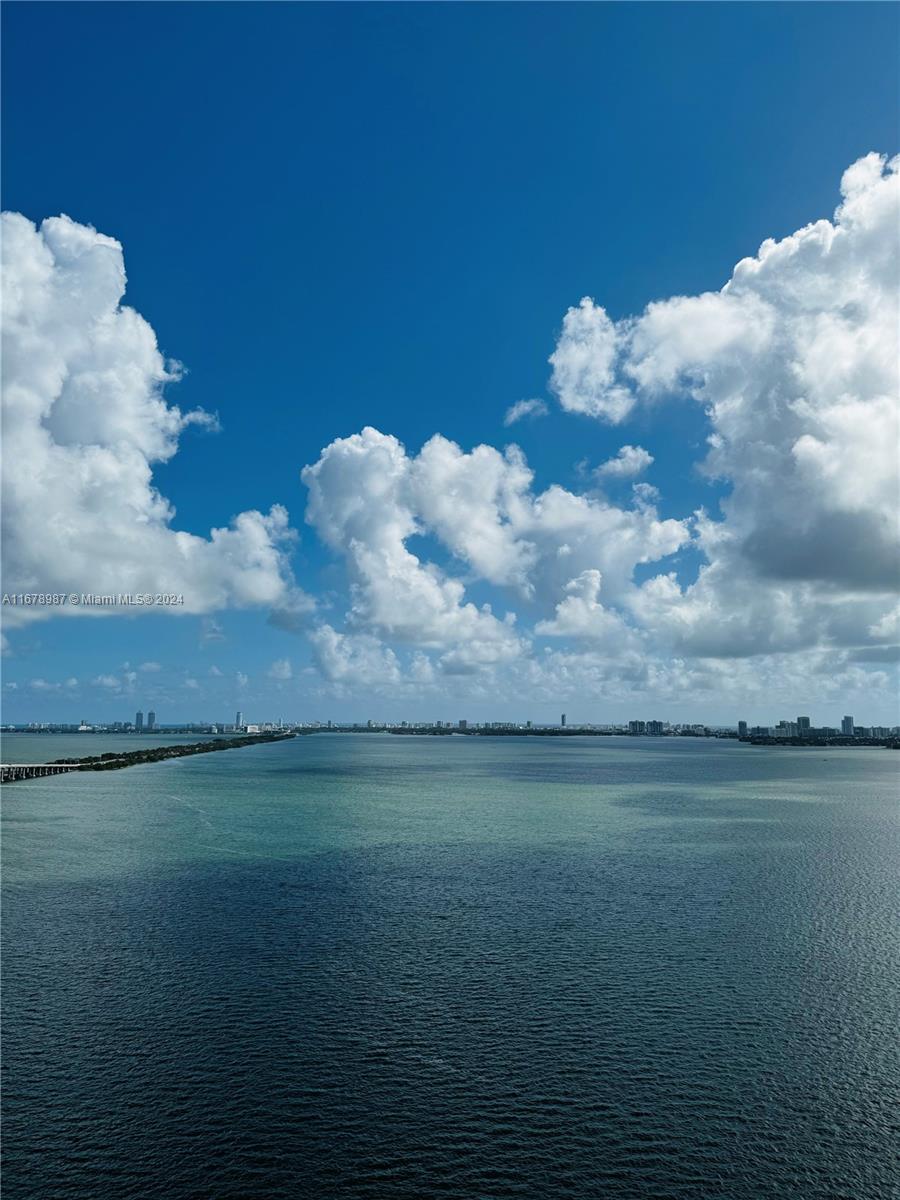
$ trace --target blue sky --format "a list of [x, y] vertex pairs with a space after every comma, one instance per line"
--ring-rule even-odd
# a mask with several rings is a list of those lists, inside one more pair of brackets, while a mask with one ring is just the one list
[[[718, 290], [741, 258], [835, 211], [842, 172], [867, 152], [897, 153], [896, 6], [884, 4], [528, 5], [10, 4], [4, 10], [3, 207], [36, 222], [62, 213], [121, 242], [129, 279], [125, 300], [151, 324], [163, 353], [183, 362], [187, 374], [165, 391], [170, 404], [217, 413], [221, 430], [187, 427], [173, 457], [153, 464], [153, 482], [176, 510], [175, 527], [203, 536], [241, 512], [284, 505], [299, 536], [291, 564], [297, 583], [325, 607], [309, 620], [394, 643], [384, 630], [344, 624], [349, 583], [344, 556], [303, 522], [307, 494], [299, 475], [327, 446], [370, 425], [399, 439], [413, 455], [437, 432], [462, 446], [520, 444], [534, 475], [535, 493], [555, 483], [577, 494], [588, 472], [628, 443], [648, 450], [660, 518], [687, 519], [701, 504], [715, 514], [733, 479], [706, 480], [698, 470], [710, 429], [702, 404], [675, 387], [615, 425], [561, 407], [548, 386], [552, 353], [567, 309], [587, 294], [617, 322], [654, 300]], [[273, 626], [265, 606], [226, 605], [194, 616], [44, 620], [10, 631], [5, 719], [126, 716], [145, 683], [127, 680], [136, 663], [158, 662], [159, 707], [172, 717], [225, 717], [239, 695], [238, 672], [260, 715], [361, 717], [426, 709], [447, 716], [520, 706], [517, 688], [458, 693], [453, 679], [426, 690], [322, 678], [306, 639]], [[466, 582], [468, 598], [537, 619], [426, 536], [409, 547]], [[584, 694], [583, 719], [612, 717], [637, 704], [676, 712], [676, 695], [617, 691], [619, 685]], [[692, 543], [662, 565], [638, 563], [636, 584], [665, 569], [690, 584], [705, 557]], [[505, 410], [524, 398], [543, 398], [550, 415], [504, 428]], [[711, 720], [719, 706], [716, 690], [686, 706]], [[605, 485], [610, 503], [631, 504], [628, 479]], [[29, 688], [33, 679], [80, 682], [70, 693]], [[399, 656], [442, 651], [408, 637]], [[272, 662], [290, 660], [291, 681], [270, 679]], [[814, 673], [798, 684], [797, 701], [815, 699]], [[528, 714], [539, 720], [559, 707], [548, 698]], [[119, 680], [119, 688], [87, 685], [104, 675]], [[765, 718], [763, 695], [747, 704]]]

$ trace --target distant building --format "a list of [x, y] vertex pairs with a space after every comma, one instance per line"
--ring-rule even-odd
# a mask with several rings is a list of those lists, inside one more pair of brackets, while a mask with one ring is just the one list
[[737, 728], [738, 728], [738, 736], [741, 738], [748, 736], [748, 723], [744, 720], [739, 720]]
[[633, 735], [642, 734], [646, 733], [646, 724], [644, 721], [636, 720], [631, 720], [628, 726], [629, 733]]
[[458, 723], [458, 728], [461, 730], [467, 730], [468, 724], [466, 719], [460, 719]]
[[798, 716], [796, 723], [797, 733], [802, 736], [809, 733], [811, 725], [810, 718], [803, 716]]
[[854, 726], [853, 717], [850, 715], [846, 715], [842, 718], [841, 727], [841, 731], [844, 736], [854, 736]]
[[646, 723], [646, 733], [650, 735], [658, 736], [663, 734], [664, 730], [663, 722], [659, 721], [650, 721]]
[[235, 717], [235, 728], [238, 729], [242, 728], [244, 723], [243, 720], [243, 714], [241, 710], [237, 710]]
[[154, 710], [149, 710], [147, 718], [147, 728], [148, 732], [153, 731], [156, 726], [156, 715]]
[[560, 720], [561, 727], [565, 728], [566, 726], [566, 714], [564, 713], [562, 714], [561, 715], [561, 722]]
[[144, 717], [143, 711], [137, 711], [135, 718], [135, 731], [140, 734], [143, 731]]
[[533, 725], [531, 720], [526, 721], [526, 728], [528, 729], [532, 729]]

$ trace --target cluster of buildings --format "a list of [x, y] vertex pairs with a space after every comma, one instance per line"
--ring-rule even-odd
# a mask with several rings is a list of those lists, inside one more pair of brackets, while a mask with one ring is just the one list
[[233, 723], [206, 722], [159, 726], [155, 712], [137, 710], [134, 721], [93, 724], [83, 721], [77, 725], [38, 723], [15, 727], [37, 732], [88, 732], [189, 734], [206, 733], [215, 734], [331, 731], [344, 733], [363, 732], [438, 734], [507, 734], [566, 735], [588, 734], [609, 736], [737, 738], [749, 742], [868, 741], [895, 743], [900, 739], [900, 726], [858, 726], [851, 715], [845, 715], [838, 726], [813, 726], [808, 716], [780, 720], [775, 726], [751, 725], [740, 719], [735, 727], [636, 719], [616, 724], [569, 723], [564, 712], [558, 724], [500, 721], [471, 722], [467, 719], [387, 722], [370, 719], [364, 723], [313, 722], [245, 722], [243, 711], [237, 710]]
[[812, 726], [810, 718], [805, 716], [798, 716], [794, 720], [783, 719], [773, 726], [755, 726], [749, 727], [746, 721], [738, 721], [738, 736], [743, 739], [761, 738], [782, 739], [811, 739], [833, 738], [882, 739], [900, 736], [900, 726], [889, 727], [883, 726], [866, 726], [856, 725], [852, 715], [844, 715], [841, 720], [840, 728], [828, 726]]
[[635, 720], [624, 723], [571, 723], [563, 713], [558, 724], [547, 724], [527, 720], [523, 722], [503, 721], [472, 722], [466, 719], [411, 722], [407, 721], [393, 722], [369, 720], [364, 723], [311, 722], [290, 727], [299, 730], [318, 730], [340, 732], [480, 733], [586, 734], [630, 736], [678, 736], [737, 737], [736, 729], [712, 727], [696, 723], [672, 723], [656, 720]]
[[363, 723], [312, 722], [289, 727], [299, 731], [329, 730], [339, 732], [482, 733], [585, 734], [650, 737], [693, 737], [736, 738], [749, 741], [761, 739], [774, 740], [895, 740], [900, 737], [900, 726], [860, 726], [849, 715], [842, 718], [840, 727], [813, 726], [809, 717], [799, 716], [793, 720], [781, 720], [774, 726], [750, 726], [746, 720], [739, 720], [736, 726], [711, 726], [701, 723], [676, 723], [659, 720], [633, 720], [623, 723], [589, 723], [571, 724], [563, 712], [558, 724], [501, 721], [471, 722], [466, 719], [411, 722], [387, 722], [372, 720]]

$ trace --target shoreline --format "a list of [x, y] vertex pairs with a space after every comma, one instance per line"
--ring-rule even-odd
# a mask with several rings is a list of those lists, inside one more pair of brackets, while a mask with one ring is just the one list
[[0, 764], [3, 784], [54, 774], [61, 774], [77, 771], [101, 771], [125, 769], [132, 766], [201, 754], [241, 748], [252, 745], [266, 744], [292, 739], [295, 735], [291, 733], [264, 733], [168, 746], [162, 746], [120, 753], [112, 752], [79, 758], [63, 758], [40, 764]]

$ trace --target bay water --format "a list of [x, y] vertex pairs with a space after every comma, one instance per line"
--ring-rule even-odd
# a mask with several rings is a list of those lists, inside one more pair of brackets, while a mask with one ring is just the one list
[[[900, 1110], [900, 825], [897, 796], [899, 754], [878, 748], [791, 749], [696, 739], [419, 737], [322, 734], [101, 774], [81, 773], [9, 785], [3, 799], [4, 1126], [5, 1200], [228, 1197], [469, 1198], [886, 1198], [899, 1196], [898, 1117]], [[25, 761], [5, 737], [4, 760]], [[45, 737], [41, 761], [61, 756]]]

